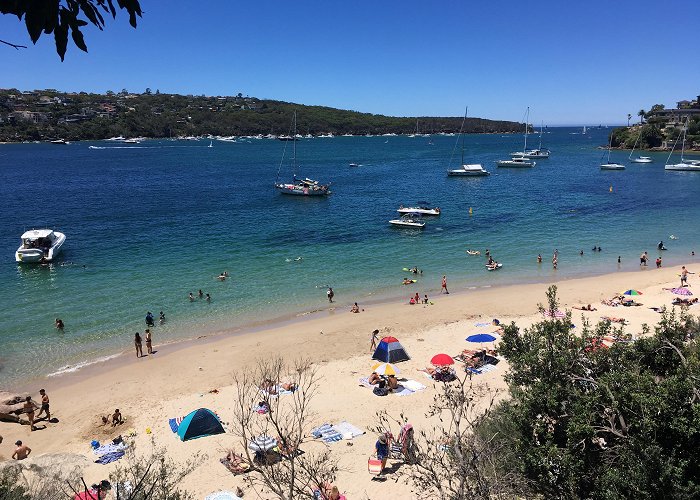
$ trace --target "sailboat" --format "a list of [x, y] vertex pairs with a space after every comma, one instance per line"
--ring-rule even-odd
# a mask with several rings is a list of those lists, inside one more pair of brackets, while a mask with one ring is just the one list
[[[286, 149], [286, 144], [285, 146], [277, 175], [277, 179], [275, 183], [275, 188], [279, 190], [282, 194], [304, 196], [324, 196], [330, 194], [329, 184], [321, 184], [317, 181], [308, 178], [302, 179], [297, 179], [296, 174], [296, 154], [297, 140], [292, 140], [293, 147], [292, 164], [293, 178], [291, 183], [283, 183], [279, 182], [280, 173], [284, 160]], [[295, 111], [293, 117], [292, 127], [293, 131], [292, 138], [296, 137], [297, 116]]]
[[[478, 176], [487, 176], [491, 174], [488, 171], [484, 169], [481, 164], [464, 164], [464, 143], [463, 130], [466, 120], [468, 112], [468, 107], [466, 107], [463, 121], [460, 128], [460, 132], [457, 141], [458, 141], [455, 145], [455, 150], [460, 140], [461, 140], [461, 168], [446, 171], [448, 176], [469, 176], [473, 177]], [[453, 150], [453, 156], [454, 154], [454, 148]]]
[[582, 131], [582, 135], [585, 135], [587, 132], [586, 127], [584, 124]]
[[210, 148], [213, 148], [213, 140], [210, 140], [210, 144], [206, 147]]
[[635, 142], [628, 158], [631, 162], [636, 163], [652, 163], [652, 159], [647, 156], [641, 156], [633, 159], [632, 156], [641, 137], [642, 132], [642, 128], [640, 125], [640, 131]]
[[679, 136], [674, 144], [674, 146], [669, 154], [665, 168], [665, 170], [674, 171], [700, 171], [700, 162], [687, 160], [684, 159], [684, 148], [686, 140], [686, 134], [688, 126], [688, 119], [686, 119], [686, 123], [683, 127], [682, 135], [683, 137], [680, 163], [674, 164], [670, 164], [668, 163], [674, 151], [681, 134]]
[[610, 163], [610, 152], [611, 150], [612, 132], [609, 136], [609, 142], [607, 150], [607, 158], [606, 163], [602, 163], [600, 166], [600, 170], [623, 170], [626, 168], [624, 165], [614, 162]]
[[538, 158], [545, 159], [549, 158], [550, 154], [550, 150], [546, 148], [542, 148], [543, 125], [543, 121], [541, 124], [540, 135], [539, 139], [540, 139], [538, 148], [526, 151], [522, 154], [518, 153], [514, 153], [514, 155], [518, 155], [527, 158]]
[[534, 167], [537, 163], [524, 156], [527, 151], [527, 140], [529, 124], [528, 125], [529, 117], [529, 106], [527, 109], [525, 123], [524, 147], [522, 152], [511, 153], [511, 160], [500, 160], [496, 163], [498, 167], [525, 168]]

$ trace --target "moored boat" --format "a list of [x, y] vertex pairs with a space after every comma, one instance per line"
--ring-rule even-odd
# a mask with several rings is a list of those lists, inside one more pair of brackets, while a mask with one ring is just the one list
[[484, 169], [481, 164], [466, 164], [464, 161], [464, 142], [463, 129], [468, 113], [468, 105], [465, 109], [465, 114], [460, 129], [457, 141], [455, 144], [450, 162], [451, 164], [454, 152], [459, 142], [461, 142], [461, 168], [447, 170], [447, 176], [473, 177], [486, 176], [491, 175], [488, 171]]
[[65, 234], [49, 229], [39, 229], [25, 232], [21, 237], [22, 242], [16, 253], [16, 262], [23, 263], [51, 262], [58, 254], [66, 238]]
[[682, 136], [683, 136], [681, 153], [680, 162], [675, 164], [670, 164], [668, 163], [680, 137], [680, 133], [667, 159], [667, 162], [664, 168], [668, 171], [695, 171], [700, 172], [700, 161], [696, 160], [686, 160], [684, 157], [684, 148], [686, 140], [686, 135], [688, 124], [688, 119], [686, 119], [686, 123], [683, 129]]
[[412, 213], [402, 215], [399, 219], [393, 219], [389, 221], [393, 226], [402, 227], [414, 228], [421, 229], [425, 226], [425, 222], [420, 219], [420, 215]]
[[439, 216], [441, 212], [440, 208], [436, 207], [432, 208], [424, 206], [428, 204], [420, 204], [419, 206], [413, 207], [406, 207], [400, 206], [397, 212], [403, 214], [415, 214], [426, 215]]
[[536, 166], [536, 162], [524, 157], [520, 156], [516, 156], [511, 158], [510, 160], [500, 160], [496, 163], [498, 167], [516, 168], [528, 168]]

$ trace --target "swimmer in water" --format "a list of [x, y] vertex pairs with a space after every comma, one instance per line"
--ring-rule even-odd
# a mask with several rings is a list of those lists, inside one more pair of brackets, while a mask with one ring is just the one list
[[159, 316], [159, 322], [161, 325], [165, 323], [166, 319], [163, 311], [160, 311]]
[[200, 289], [198, 292], [198, 297], [201, 298], [205, 295], [204, 294], [202, 290]]
[[195, 298], [192, 293], [191, 291], [189, 294], [189, 299], [190, 301], [194, 301], [195, 299]]
[[537, 259], [537, 263], [540, 264], [541, 264], [543, 259], [542, 258], [541, 254], [538, 254]]
[[206, 301], [209, 302], [211, 301], [211, 297], [209, 293], [207, 293], [206, 296]]

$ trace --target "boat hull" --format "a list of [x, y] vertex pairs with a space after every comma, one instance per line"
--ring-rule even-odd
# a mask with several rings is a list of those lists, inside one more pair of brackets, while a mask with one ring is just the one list
[[497, 161], [497, 166], [503, 168], [531, 168], [535, 166], [537, 162], [531, 161], [519, 161], [507, 160]]
[[490, 175], [490, 172], [486, 171], [469, 171], [456, 169], [454, 170], [448, 170], [447, 173], [448, 176], [465, 177], [481, 177]]
[[291, 184], [276, 184], [275, 186], [277, 190], [281, 193], [286, 195], [299, 196], [327, 196], [332, 192], [327, 188], [313, 188], [302, 186], [295, 185]]
[[610, 164], [604, 164], [600, 165], [600, 169], [603, 170], [623, 170], [627, 167], [623, 166], [625, 165], [613, 163], [608, 163]]
[[669, 164], [665, 165], [665, 170], [672, 171], [689, 171], [700, 172], [700, 165], [697, 165], [685, 163], [681, 163], [677, 164]]
[[406, 207], [408, 208], [403, 208], [397, 209], [397, 212], [401, 214], [417, 214], [431, 216], [440, 216], [440, 210], [430, 209], [425, 209]]
[[15, 253], [16, 263], [29, 263], [52, 262], [58, 255], [66, 238], [64, 234], [59, 232], [54, 232], [56, 238], [53, 243], [52, 246], [45, 251], [40, 248], [24, 248], [20, 246]]
[[646, 164], [654, 162], [650, 159], [639, 158], [631, 160], [633, 163]]
[[394, 220], [389, 221], [392, 226], [397, 227], [420, 229], [424, 228], [425, 224], [424, 222], [409, 222], [398, 219]]

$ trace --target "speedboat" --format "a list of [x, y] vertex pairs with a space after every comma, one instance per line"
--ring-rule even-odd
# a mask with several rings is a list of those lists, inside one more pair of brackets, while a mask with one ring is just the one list
[[496, 163], [498, 167], [521, 168], [525, 168], [534, 167], [537, 163], [525, 157], [520, 156], [516, 156], [508, 160], [500, 160]]
[[605, 163], [600, 165], [600, 169], [603, 170], [623, 170], [626, 168], [623, 164], [612, 162], [614, 163]]
[[22, 243], [16, 252], [16, 262], [23, 263], [51, 262], [59, 252], [66, 238], [64, 234], [50, 229], [39, 229], [25, 232], [21, 237]]
[[70, 144], [69, 142], [64, 139], [57, 139], [55, 140], [51, 140], [50, 143], [53, 144], [62, 145], [66, 145]]
[[401, 214], [415, 214], [426, 215], [439, 216], [441, 212], [440, 208], [436, 207], [434, 208], [430, 208], [423, 205], [413, 207], [406, 207], [400, 206], [397, 212]]
[[131, 139], [126, 139], [122, 141], [123, 143], [128, 144], [140, 144], [141, 141], [137, 138], [129, 138]]
[[425, 225], [425, 222], [423, 222], [418, 214], [411, 213], [403, 215], [400, 219], [394, 219], [389, 221], [392, 225], [400, 227], [406, 227], [422, 229]]
[[640, 157], [632, 159], [630, 160], [634, 163], [652, 163], [653, 161], [650, 157], [646, 156], [640, 156]]
[[484, 169], [481, 164], [463, 164], [461, 168], [446, 171], [448, 176], [487, 176], [491, 173]]

